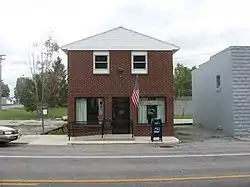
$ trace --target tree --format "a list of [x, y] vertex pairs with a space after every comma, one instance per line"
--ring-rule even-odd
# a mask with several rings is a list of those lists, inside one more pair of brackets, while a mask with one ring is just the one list
[[26, 111], [30, 111], [32, 112], [36, 110], [36, 96], [35, 91], [36, 93], [35, 86], [35, 85], [31, 78], [25, 77], [19, 77], [16, 82], [16, 85], [14, 91], [14, 95], [17, 101], [25, 107]]
[[10, 95], [10, 90], [8, 84], [5, 84], [2, 80], [2, 97], [9, 97]]
[[182, 64], [178, 63], [174, 70], [174, 93], [175, 97], [190, 96], [192, 96], [192, 76], [191, 72], [197, 68], [195, 67], [189, 68], [185, 66]]
[[39, 104], [43, 105], [47, 102], [51, 95], [51, 89], [54, 88], [50, 85], [51, 81], [51, 77], [52, 65], [54, 60], [57, 56], [59, 48], [57, 42], [53, 40], [51, 36], [49, 36], [49, 37], [46, 41], [41, 44], [34, 44], [33, 46], [33, 50], [31, 53], [31, 57], [29, 65], [32, 77], [32, 79], [31, 79], [34, 83], [35, 87], [36, 103], [37, 109]]
[[62, 59], [59, 57], [57, 57], [57, 59], [52, 66], [53, 70], [53, 75], [54, 73], [56, 83], [55, 84], [57, 89], [56, 90], [56, 95], [58, 96], [57, 103], [56, 101], [57, 106], [62, 106], [66, 104], [67, 102], [67, 72], [65, 66], [62, 62]]
[[44, 100], [50, 107], [63, 106], [66, 104], [67, 98], [67, 76], [65, 66], [62, 62], [62, 60], [60, 57], [56, 57], [58, 58], [53, 62], [52, 67], [53, 68], [48, 71], [47, 71], [44, 77], [46, 77], [46, 86], [44, 89], [45, 94], [44, 95]]
[[[56, 41], [51, 38], [53, 37], [49, 36], [47, 40], [41, 44], [37, 44], [37, 43], [33, 45], [33, 50], [31, 54], [30, 64], [29, 62], [32, 78], [31, 80], [33, 81], [35, 89], [36, 107], [37, 109], [49, 103], [46, 103], [45, 98], [50, 98], [45, 94], [50, 93], [51, 93], [49, 87], [49, 86], [51, 75], [52, 64], [59, 51], [59, 47]], [[42, 114], [42, 131], [44, 134], [44, 119]], [[37, 116], [39, 116], [39, 110], [37, 110]]]

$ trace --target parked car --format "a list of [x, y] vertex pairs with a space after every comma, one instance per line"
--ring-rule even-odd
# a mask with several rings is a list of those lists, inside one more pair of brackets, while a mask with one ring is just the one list
[[15, 140], [19, 139], [21, 136], [18, 130], [16, 129], [4, 126], [0, 126], [0, 143], [8, 143]]

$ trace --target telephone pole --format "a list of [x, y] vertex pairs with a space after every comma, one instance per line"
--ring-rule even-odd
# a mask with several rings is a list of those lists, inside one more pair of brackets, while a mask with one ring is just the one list
[[0, 89], [0, 111], [2, 108], [2, 96], [3, 88], [2, 73], [2, 61], [6, 59], [4, 57], [7, 55], [0, 54], [0, 82], [1, 80]]

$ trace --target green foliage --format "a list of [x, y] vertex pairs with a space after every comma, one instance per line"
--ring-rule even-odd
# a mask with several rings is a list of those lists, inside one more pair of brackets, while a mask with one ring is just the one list
[[36, 110], [37, 106], [41, 104], [46, 104], [50, 107], [65, 106], [67, 99], [67, 75], [66, 70], [61, 58], [58, 55], [59, 46], [50, 36], [42, 45], [34, 44], [34, 51], [31, 55], [32, 59], [30, 62], [30, 67], [32, 76], [31, 78], [25, 77], [19, 77], [17, 80], [15, 90], [15, 97], [20, 103], [24, 105], [27, 111], [32, 111]]
[[57, 57], [56, 62], [55, 60], [52, 66], [53, 78], [51, 78], [51, 80], [53, 79], [54, 80], [53, 83], [54, 92], [53, 93], [56, 97], [54, 100], [56, 106], [62, 106], [66, 104], [67, 102], [67, 74], [65, 66], [62, 62], [62, 59], [59, 57]]
[[178, 63], [174, 70], [174, 93], [175, 97], [190, 96], [192, 96], [192, 76], [191, 72], [197, 68], [195, 67], [189, 68], [183, 65]]
[[36, 92], [36, 87], [35, 82], [37, 85], [38, 101], [42, 101], [42, 80], [45, 79], [46, 83], [46, 87], [44, 87], [44, 89], [43, 102], [47, 104], [51, 107], [65, 106], [65, 105], [67, 101], [67, 87], [66, 70], [64, 64], [63, 64], [61, 59], [58, 57], [54, 62], [51, 70], [50, 70], [46, 72], [34, 75], [32, 79], [28, 77], [19, 77], [16, 82], [16, 86], [14, 91], [15, 97], [25, 108], [27, 111], [31, 111], [31, 112], [36, 110], [37, 103]]
[[10, 95], [10, 90], [8, 84], [5, 84], [2, 80], [2, 97], [9, 97]]
[[[36, 110], [36, 98], [35, 85], [33, 81], [30, 78], [26, 77], [19, 77], [16, 82], [16, 86], [14, 92], [15, 97], [20, 104], [24, 105], [25, 109], [32, 112]], [[35, 77], [39, 77], [38, 75]]]

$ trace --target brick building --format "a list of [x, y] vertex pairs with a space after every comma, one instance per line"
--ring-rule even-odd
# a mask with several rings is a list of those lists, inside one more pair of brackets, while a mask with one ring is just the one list
[[[173, 135], [173, 55], [179, 48], [176, 46], [165, 42], [136, 32], [122, 27], [113, 29], [61, 47], [68, 57], [68, 119], [69, 123], [73, 124], [76, 131], [75, 135], [99, 134], [102, 124], [103, 119], [112, 121], [107, 133], [120, 134], [130, 133], [133, 125], [133, 131], [135, 136], [146, 135], [150, 135], [150, 126], [148, 123], [148, 111], [154, 109], [156, 117], [161, 117], [164, 124], [163, 129], [163, 135]], [[136, 75], [139, 76], [140, 102], [138, 109], [135, 109], [130, 101], [131, 94], [135, 83]]]

